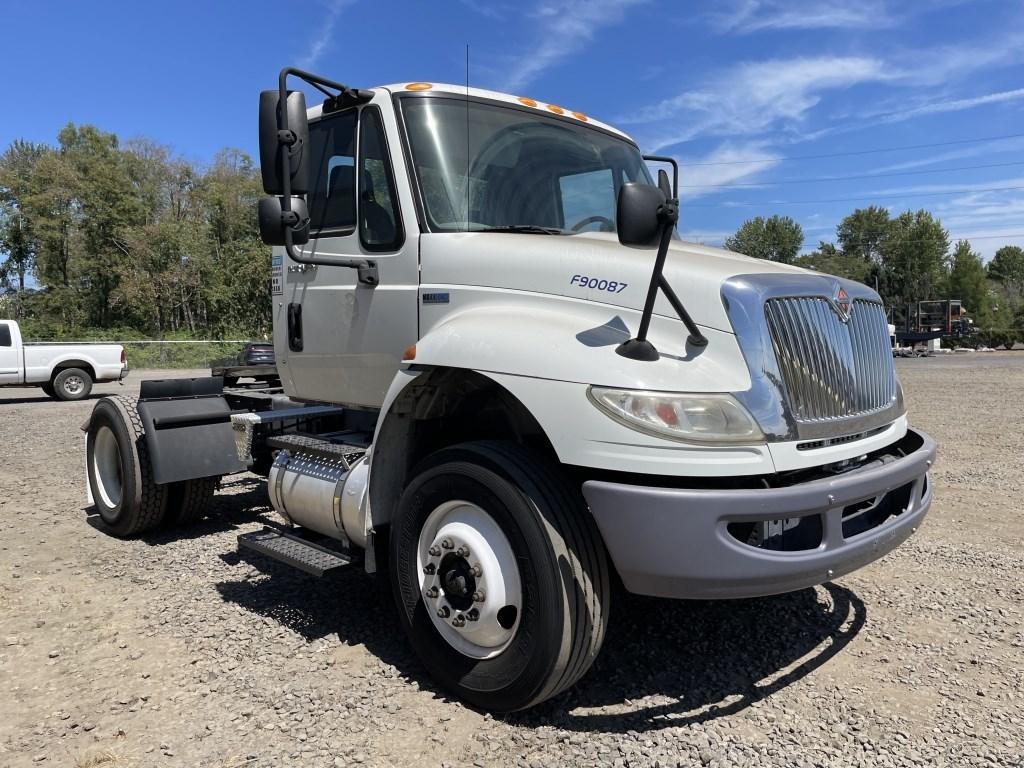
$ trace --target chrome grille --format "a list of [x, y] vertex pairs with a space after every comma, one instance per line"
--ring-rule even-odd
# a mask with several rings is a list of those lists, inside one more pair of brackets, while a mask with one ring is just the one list
[[896, 383], [886, 317], [882, 306], [874, 301], [854, 300], [850, 305], [849, 322], [843, 323], [833, 302], [825, 297], [770, 298], [765, 304], [765, 311], [773, 346], [793, 416], [799, 422], [818, 422], [870, 413], [890, 407], [896, 397]]

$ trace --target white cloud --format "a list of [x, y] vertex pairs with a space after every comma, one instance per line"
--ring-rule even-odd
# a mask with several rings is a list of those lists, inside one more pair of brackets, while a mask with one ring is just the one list
[[930, 155], [920, 158], [879, 167], [872, 172], [882, 173], [914, 169], [932, 165], [952, 160], [983, 156], [992, 156], [1005, 152], [1018, 151], [1024, 149], [1024, 137], [998, 139]]
[[544, 72], [587, 45], [599, 29], [619, 23], [624, 17], [628, 9], [647, 0], [546, 0], [534, 9], [533, 15], [540, 23], [535, 24], [539, 38], [523, 54], [515, 57], [499, 90], [516, 92], [536, 79]]
[[755, 134], [779, 127], [791, 127], [803, 120], [806, 114], [819, 103], [824, 92], [846, 88], [863, 83], [889, 80], [891, 75], [882, 60], [869, 57], [802, 57], [743, 63], [713, 76], [698, 88], [621, 117], [620, 122], [654, 124], [652, 143], [655, 151], [703, 135], [730, 135]]
[[900, 122], [921, 116], [972, 109], [979, 106], [990, 104], [1024, 100], [1024, 88], [1010, 90], [956, 99], [948, 99], [926, 103], [906, 109], [877, 116], [877, 123], [889, 123]]
[[321, 22], [320, 30], [311, 42], [308, 51], [299, 61], [298, 66], [303, 69], [311, 69], [317, 64], [331, 40], [339, 15], [344, 8], [352, 4], [356, 0], [333, 0], [327, 4], [327, 10]]
[[884, 2], [823, 2], [815, 0], [739, 0], [735, 2], [725, 3], [708, 16], [713, 26], [720, 32], [745, 34], [765, 30], [814, 29], [841, 28], [845, 29], [866, 28], [877, 29], [890, 25], [892, 20]]
[[780, 162], [778, 155], [765, 149], [757, 144], [738, 145], [726, 143], [721, 145], [708, 154], [701, 156], [677, 156], [677, 160], [680, 164], [680, 199], [693, 199], [713, 193], [723, 191], [718, 185], [733, 183], [741, 180], [754, 181], [760, 174], [773, 168]]

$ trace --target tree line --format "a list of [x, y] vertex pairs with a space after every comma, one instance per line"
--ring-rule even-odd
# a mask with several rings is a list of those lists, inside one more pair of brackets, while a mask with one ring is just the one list
[[960, 299], [974, 322], [996, 345], [1024, 341], [1024, 248], [1003, 245], [986, 265], [967, 239], [952, 243], [940, 220], [925, 210], [907, 211], [894, 216], [885, 208], [873, 206], [854, 210], [837, 225], [835, 242], [822, 240], [812, 252], [800, 254], [805, 239], [800, 225], [788, 216], [755, 217], [746, 221], [725, 242], [725, 248], [755, 257], [788, 263], [859, 281], [877, 289], [887, 307], [902, 308], [919, 301], [939, 299]]
[[236, 149], [222, 149], [208, 165], [200, 166], [173, 155], [169, 149], [143, 138], [122, 142], [116, 136], [89, 125], [68, 125], [59, 132], [56, 146], [16, 140], [0, 155], [0, 315], [19, 319], [34, 338], [88, 335], [88, 330], [116, 330], [123, 339], [129, 335], [162, 338], [170, 336], [263, 336], [270, 328], [269, 249], [259, 239], [255, 205], [262, 193], [258, 170], [248, 155]]

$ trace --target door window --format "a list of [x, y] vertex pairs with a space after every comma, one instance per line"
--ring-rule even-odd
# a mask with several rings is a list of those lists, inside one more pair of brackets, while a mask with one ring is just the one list
[[314, 122], [309, 125], [312, 176], [310, 192], [307, 198], [312, 230], [354, 230], [356, 219], [355, 140], [356, 130], [356, 112], [352, 110], [333, 115]]
[[381, 116], [376, 108], [363, 109], [361, 117], [360, 168], [360, 236], [362, 243], [367, 250], [376, 251], [395, 250], [403, 239], [394, 190], [394, 183]]
[[0, 347], [13, 347], [10, 326], [6, 324], [0, 324]]

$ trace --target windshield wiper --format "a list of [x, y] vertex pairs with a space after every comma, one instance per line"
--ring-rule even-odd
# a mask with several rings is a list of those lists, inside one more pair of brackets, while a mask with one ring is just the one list
[[477, 232], [495, 232], [512, 233], [535, 234], [560, 235], [567, 234], [565, 230], [560, 229], [556, 227], [547, 227], [536, 225], [506, 225], [504, 226], [491, 226], [471, 229], [468, 231]]

